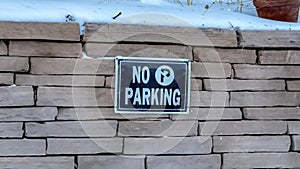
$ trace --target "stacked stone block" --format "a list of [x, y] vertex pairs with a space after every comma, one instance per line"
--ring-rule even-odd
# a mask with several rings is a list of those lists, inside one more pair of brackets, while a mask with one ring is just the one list
[[[11, 169], [21, 168], [36, 169], [100, 169], [164, 169], [239, 168], [300, 168], [300, 52], [300, 33], [293, 31], [244, 31], [238, 32], [230, 30], [203, 29], [133, 25], [86, 24], [85, 34], [81, 38], [78, 23], [28, 23], [0, 22], [0, 168]], [[114, 114], [114, 55], [138, 57], [177, 58], [188, 58], [192, 61], [191, 102], [190, 113], [186, 115], [152, 114]]]

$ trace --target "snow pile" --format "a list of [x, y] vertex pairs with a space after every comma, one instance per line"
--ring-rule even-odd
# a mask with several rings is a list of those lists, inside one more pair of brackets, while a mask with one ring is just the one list
[[274, 21], [258, 18], [254, 7], [251, 0], [244, 0], [242, 8], [235, 0], [192, 0], [193, 4], [189, 7], [186, 3], [186, 0], [63, 0], [1, 0], [0, 11], [0, 20], [5, 21], [20, 21], [61, 22], [79, 22], [83, 29], [84, 22], [111, 23], [121, 23], [134, 24], [157, 25], [180, 26], [192, 26], [202, 28], [220, 28], [229, 29], [252, 30], [300, 30], [300, 23], [293, 23]]

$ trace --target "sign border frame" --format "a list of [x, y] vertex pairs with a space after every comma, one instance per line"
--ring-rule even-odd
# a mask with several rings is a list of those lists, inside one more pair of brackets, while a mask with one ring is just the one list
[[[158, 58], [138, 57], [132, 57], [116, 56], [114, 60], [115, 60], [115, 78], [114, 83], [115, 81], [114, 88], [114, 112], [118, 114], [189, 114], [190, 104], [190, 97], [191, 69], [191, 63], [190, 59], [186, 59], [180, 58], [182, 59], [176, 58]], [[138, 111], [119, 111], [117, 107], [118, 87], [119, 73], [118, 71], [119, 65], [118, 63], [120, 59], [135, 60], [139, 60], [158, 61], [167, 61], [186, 62], [187, 64], [187, 89], [186, 95], [187, 93], [188, 97], [186, 99], [186, 111], [172, 111], [167, 112], [151, 111], [140, 112]]]

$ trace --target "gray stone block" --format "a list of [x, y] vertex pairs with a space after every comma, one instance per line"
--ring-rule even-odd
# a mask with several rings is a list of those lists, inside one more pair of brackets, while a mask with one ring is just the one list
[[156, 138], [125, 138], [124, 145], [124, 154], [207, 154], [211, 153], [212, 141], [211, 137], [203, 137], [199, 136], [201, 137], [178, 137]]
[[66, 122], [46, 122], [42, 124], [38, 123], [26, 123], [25, 127], [26, 129], [26, 136], [29, 137], [114, 137], [116, 134], [117, 122], [115, 121], [68, 121]]
[[288, 136], [214, 136], [213, 139], [213, 151], [218, 153], [223, 152], [288, 152], [291, 144], [290, 137]]
[[34, 105], [34, 98], [33, 88], [31, 87], [0, 87], [0, 94], [1, 92], [0, 99], [0, 107], [3, 106], [30, 106]]
[[123, 139], [121, 138], [82, 138], [58, 139], [54, 139], [49, 138], [47, 141], [48, 145], [47, 150], [47, 154], [55, 155], [68, 154], [89, 154], [108, 153], [121, 153], [122, 151], [123, 143]]
[[298, 153], [234, 153], [232, 154], [224, 154], [223, 163], [223, 168], [229, 169], [230, 168], [300, 168], [300, 154]]
[[144, 169], [144, 156], [79, 156], [78, 159], [78, 169], [125, 169]]
[[4, 108], [0, 109], [0, 121], [44, 121], [55, 120], [56, 115], [57, 117], [58, 112], [56, 107], [25, 107], [21, 108]]
[[125, 121], [119, 123], [119, 135], [122, 136], [188, 136], [197, 135], [197, 127], [198, 125], [196, 121]]
[[258, 120], [265, 119], [267, 120], [272, 119], [280, 119], [285, 120], [300, 119], [300, 108], [280, 107], [275, 107], [273, 108], [244, 108], [244, 111], [243, 111], [245, 119], [260, 119]]
[[147, 169], [198, 169], [208, 169], [213, 168], [213, 169], [217, 168], [221, 168], [221, 159], [220, 155], [213, 154], [215, 155], [203, 155], [183, 156], [153, 156], [147, 157]]
[[281, 134], [285, 134], [287, 131], [287, 122], [283, 121], [220, 121], [218, 122], [200, 122], [200, 135], [246, 135], [254, 134], [259, 135], [257, 134], [264, 135], [277, 134], [277, 135]]
[[35, 139], [31, 140], [27, 139], [1, 139], [0, 142], [0, 156], [15, 156], [34, 155], [45, 155], [46, 153], [46, 141], [41, 139]]
[[[0, 137], [5, 138], [22, 138], [24, 132], [22, 128], [23, 124], [21, 123], [0, 123]], [[1, 112], [1, 108], [0, 110]]]

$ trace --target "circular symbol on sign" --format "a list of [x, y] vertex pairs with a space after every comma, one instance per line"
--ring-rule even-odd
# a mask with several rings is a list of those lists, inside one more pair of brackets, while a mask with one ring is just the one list
[[160, 84], [162, 86], [167, 86], [171, 84], [173, 82], [174, 78], [174, 72], [172, 68], [166, 65], [163, 65], [158, 68], [157, 69], [155, 73], [155, 78], [158, 84]]

